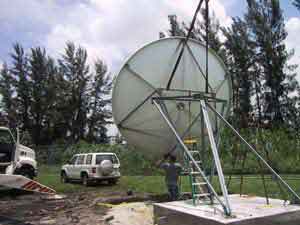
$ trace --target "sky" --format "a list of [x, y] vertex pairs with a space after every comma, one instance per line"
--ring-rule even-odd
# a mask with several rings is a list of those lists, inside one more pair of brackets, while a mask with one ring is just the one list
[[[116, 74], [124, 61], [135, 51], [146, 43], [156, 40], [160, 31], [167, 31], [169, 26], [168, 21], [168, 15], [172, 14], [176, 14], [180, 20], [190, 21], [199, 0], [0, 0], [0, 66], [5, 61], [9, 61], [9, 54], [12, 48], [12, 44], [18, 42], [22, 44], [26, 49], [33, 47], [42, 46], [46, 48], [49, 54], [57, 58], [62, 54], [66, 41], [72, 41], [86, 48], [89, 56], [89, 63], [93, 63], [98, 58], [103, 59], [109, 67], [112, 74]], [[288, 35], [286, 41], [287, 49], [295, 49], [295, 54], [289, 62], [299, 64], [300, 60], [300, 12], [291, 4], [292, 0], [279, 0], [284, 13], [286, 28]], [[246, 0], [210, 0], [210, 9], [214, 11], [222, 26], [229, 26], [231, 23], [231, 18], [237, 16], [243, 16], [246, 10]], [[299, 80], [300, 82], [300, 68], [298, 68]]]

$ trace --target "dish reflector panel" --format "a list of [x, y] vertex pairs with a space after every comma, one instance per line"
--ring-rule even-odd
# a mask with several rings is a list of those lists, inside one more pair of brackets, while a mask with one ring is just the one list
[[[189, 40], [186, 45], [182, 58], [172, 81], [170, 90], [166, 90], [168, 81], [182, 46], [184, 38], [177, 37], [161, 39], [153, 42], [141, 48], [128, 59], [121, 69], [114, 82], [112, 101], [113, 118], [121, 133], [129, 144], [135, 146], [137, 150], [142, 151], [146, 156], [151, 157], [160, 156], [170, 151], [176, 144], [175, 138], [159, 113], [151, 101], [151, 97], [188, 95], [205, 92], [206, 50], [204, 45], [194, 40]], [[227, 101], [227, 104], [219, 103], [209, 103], [214, 105], [221, 114], [226, 115], [228, 110], [231, 96], [231, 82], [223, 63], [217, 55], [211, 50], [209, 50], [208, 57], [208, 69], [209, 91], [211, 96]], [[169, 115], [179, 134], [183, 135], [193, 120], [197, 119], [189, 132], [187, 137], [200, 141], [201, 123], [201, 119], [198, 115], [200, 111], [200, 102], [165, 101]], [[214, 116], [211, 112], [210, 117], [212, 124], [219, 124], [215, 120]]]

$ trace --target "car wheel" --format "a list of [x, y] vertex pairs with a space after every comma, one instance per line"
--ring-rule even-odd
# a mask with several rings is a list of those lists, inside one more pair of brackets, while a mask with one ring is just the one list
[[61, 174], [61, 182], [64, 183], [68, 183], [69, 182], [68, 178], [66, 174], [67, 173], [63, 171]]
[[85, 186], [88, 186], [89, 185], [88, 176], [85, 172], [81, 177], [82, 184]]
[[118, 181], [118, 179], [111, 179], [107, 181], [109, 182], [108, 183], [112, 185], [115, 185]]
[[20, 170], [16, 171], [17, 176], [18, 175], [21, 175], [27, 178], [32, 179], [34, 178], [34, 171], [33, 173], [32, 169], [28, 168], [21, 168]]

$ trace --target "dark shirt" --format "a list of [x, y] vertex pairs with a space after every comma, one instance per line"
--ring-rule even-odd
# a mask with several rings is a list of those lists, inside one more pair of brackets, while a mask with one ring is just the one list
[[165, 162], [167, 163], [162, 163], [160, 167], [165, 170], [166, 174], [165, 179], [165, 181], [168, 186], [172, 186], [177, 185], [178, 181], [178, 178], [182, 169], [182, 166], [178, 163], [169, 163]]

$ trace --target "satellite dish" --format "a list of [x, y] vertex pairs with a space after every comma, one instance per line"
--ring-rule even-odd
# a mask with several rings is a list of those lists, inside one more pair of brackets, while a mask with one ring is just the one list
[[[186, 47], [179, 65], [174, 76], [170, 90], [166, 90], [167, 84], [174, 66], [179, 55], [184, 38], [175, 37], [171, 38], [160, 39], [144, 46], [131, 56], [123, 66], [114, 81], [112, 100], [113, 117], [118, 128], [129, 144], [135, 146], [138, 151], [141, 151], [150, 158], [157, 157], [169, 152], [175, 146], [177, 142], [174, 136], [156, 108], [151, 101], [152, 97], [165, 96], [201, 94], [205, 92], [206, 49], [204, 45], [194, 40], [190, 40], [186, 43]], [[231, 97], [231, 82], [224, 65], [220, 58], [211, 50], [208, 51], [208, 72], [209, 94], [214, 98], [225, 100], [228, 104], [212, 103], [219, 113], [226, 116], [228, 111]], [[193, 120], [195, 120], [189, 133], [189, 137], [200, 140], [201, 117], [197, 119], [200, 109], [199, 102], [167, 101], [166, 106], [169, 116], [180, 135], [183, 135]], [[210, 119], [218, 124], [213, 113], [210, 113]]]

